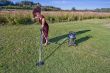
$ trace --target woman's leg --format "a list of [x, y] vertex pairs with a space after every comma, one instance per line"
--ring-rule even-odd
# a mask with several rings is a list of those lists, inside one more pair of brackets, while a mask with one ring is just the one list
[[45, 45], [48, 45], [48, 36], [43, 35], [43, 43], [45, 43]]
[[43, 32], [45, 40], [45, 45], [48, 45], [48, 29], [50, 28], [46, 27], [43, 29]]
[[42, 30], [42, 35], [43, 39], [42, 37], [43, 44], [47, 42], [46, 41], [45, 36], [43, 31]]
[[45, 45], [48, 45], [48, 33], [44, 32], [43, 38], [44, 36]]
[[46, 41], [45, 45], [48, 45], [48, 37], [44, 38], [46, 39]]

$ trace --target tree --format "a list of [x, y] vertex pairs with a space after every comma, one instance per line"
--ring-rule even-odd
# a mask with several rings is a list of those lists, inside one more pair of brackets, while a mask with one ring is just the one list
[[14, 3], [12, 1], [8, 0], [0, 0], [0, 6], [12, 5], [14, 5]]
[[0, 2], [5, 2], [10, 0], [0, 0]]
[[94, 10], [97, 12], [110, 12], [110, 8], [99, 8], [101, 9], [98, 8]]
[[58, 11], [62, 9], [56, 7], [50, 6], [42, 6], [42, 10], [47, 11]]
[[24, 5], [33, 5], [34, 3], [30, 1], [28, 1], [24, 0], [26, 1], [21, 1], [21, 4]]
[[70, 10], [75, 11], [76, 10], [75, 7], [71, 7], [73, 8]]
[[31, 1], [23, 0], [23, 1], [15, 3], [16, 6], [31, 6], [35, 4]]
[[39, 6], [41, 7], [42, 5], [38, 2], [39, 3], [34, 3], [34, 5]]

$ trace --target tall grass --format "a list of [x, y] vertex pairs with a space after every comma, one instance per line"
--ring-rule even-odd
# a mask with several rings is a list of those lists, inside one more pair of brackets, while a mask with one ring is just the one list
[[61, 11], [59, 12], [43, 12], [43, 13], [46, 17], [49, 22], [60, 22], [64, 21], [62, 22], [67, 21], [75, 21], [89, 19], [101, 19], [110, 18], [110, 13], [105, 13], [91, 12], [67, 12]]
[[[110, 18], [110, 13], [103, 13], [99, 12], [101, 13], [97, 12], [77, 12], [69, 11], [71, 12], [65, 11], [49, 11], [45, 12], [42, 12], [42, 13], [45, 17], [47, 21], [52, 23], [57, 22], [63, 22], [72, 21], [76, 21], [88, 19], [101, 19]], [[0, 14], [0, 25], [8, 24], [12, 25], [23, 24], [30, 24], [34, 22], [30, 19], [32, 19], [32, 11], [24, 10], [18, 10], [16, 11], [1, 11]]]
[[33, 23], [31, 19], [32, 19], [31, 14], [27, 11], [28, 12], [18, 11], [9, 11], [11, 12], [4, 11], [6, 12], [1, 12], [0, 15], [0, 24], [2, 25], [7, 24], [12, 25], [25, 24], [29, 24]]

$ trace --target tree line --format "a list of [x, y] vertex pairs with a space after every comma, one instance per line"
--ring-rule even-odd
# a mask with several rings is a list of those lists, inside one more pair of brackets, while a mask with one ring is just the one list
[[[19, 2], [14, 3], [10, 0], [0, 0], [0, 10], [3, 9], [24, 9], [28, 10], [26, 9], [31, 10], [37, 5], [37, 6], [41, 6], [42, 10], [47, 11], [59, 11], [63, 9], [57, 7], [51, 6], [42, 6], [39, 2], [37, 3], [31, 2], [33, 1], [23, 0]], [[99, 8], [101, 9], [97, 8], [93, 10], [86, 9], [84, 10], [78, 10], [74, 7], [72, 7], [71, 11], [88, 11], [101, 12], [110, 12], [110, 8]]]
[[58, 11], [62, 9], [57, 7], [51, 6], [43, 6], [39, 3], [35, 3], [31, 1], [26, 1], [26, 0], [14, 3], [12, 1], [8, 0], [0, 0], [0, 10], [3, 9], [30, 9], [30, 10], [34, 8], [36, 6], [41, 6], [42, 10], [47, 11]]

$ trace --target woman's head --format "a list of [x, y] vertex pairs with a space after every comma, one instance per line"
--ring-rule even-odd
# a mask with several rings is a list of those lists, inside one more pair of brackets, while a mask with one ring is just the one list
[[37, 7], [33, 9], [33, 15], [34, 17], [38, 17], [41, 13], [41, 8], [42, 7], [38, 6]]

